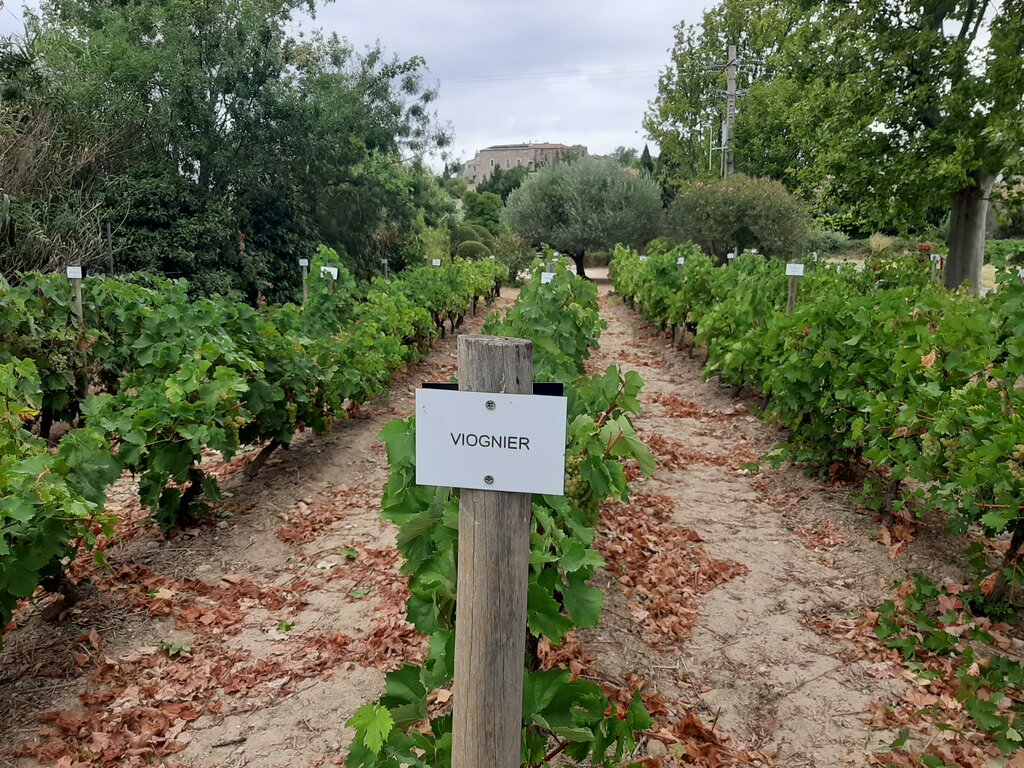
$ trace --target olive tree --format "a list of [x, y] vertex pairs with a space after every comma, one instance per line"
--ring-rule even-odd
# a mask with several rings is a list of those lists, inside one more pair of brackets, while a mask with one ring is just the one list
[[613, 159], [586, 157], [545, 166], [510, 195], [502, 216], [509, 228], [534, 246], [548, 245], [573, 259], [580, 275], [585, 276], [584, 256], [589, 251], [610, 249], [619, 243], [639, 248], [659, 234], [663, 216], [661, 189], [658, 183], [648, 176], [622, 166]]

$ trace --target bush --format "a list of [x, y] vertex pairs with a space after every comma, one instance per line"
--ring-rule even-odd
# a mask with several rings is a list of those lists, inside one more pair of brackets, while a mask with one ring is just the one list
[[736, 245], [742, 250], [756, 249], [769, 257], [794, 258], [801, 256], [807, 248], [810, 218], [805, 205], [777, 181], [735, 175], [726, 179], [689, 184], [681, 189], [670, 210], [668, 234], [677, 242], [693, 242], [705, 252], [722, 260]]
[[526, 271], [537, 254], [523, 238], [511, 233], [506, 233], [496, 238], [492, 250], [496, 259], [508, 269], [508, 285], [519, 285], [522, 281], [521, 275]]
[[485, 245], [478, 241], [467, 241], [460, 244], [456, 251], [456, 256], [468, 260], [476, 260], [489, 257], [491, 253], [490, 249]]
[[421, 240], [423, 247], [423, 251], [419, 260], [413, 259], [414, 265], [423, 262], [429, 264], [431, 259], [435, 258], [446, 259], [451, 255], [453, 237], [446, 228], [428, 228], [421, 234]]
[[891, 254], [893, 251], [895, 242], [893, 238], [879, 233], [873, 233], [869, 239], [869, 247], [872, 254], [876, 256]]
[[1002, 267], [1008, 264], [1024, 265], [1024, 240], [987, 240], [985, 244], [985, 263], [991, 263], [998, 267]]
[[451, 234], [450, 241], [451, 252], [454, 254], [460, 244], [464, 242], [475, 241], [479, 241], [479, 237], [475, 227], [470, 224], [463, 223], [455, 227]]
[[819, 254], [825, 254], [834, 253], [841, 249], [844, 244], [849, 240], [849, 237], [843, 232], [821, 228], [812, 228], [808, 234], [808, 249]]
[[472, 228], [476, 236], [471, 239], [483, 243], [489, 247], [493, 244], [495, 237], [488, 229], [482, 226], [473, 224], [467, 225]]

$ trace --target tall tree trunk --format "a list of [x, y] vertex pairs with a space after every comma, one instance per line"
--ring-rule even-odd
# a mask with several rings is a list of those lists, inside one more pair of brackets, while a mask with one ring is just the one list
[[972, 176], [974, 185], [955, 192], [953, 199], [948, 244], [950, 252], [945, 271], [945, 286], [953, 290], [966, 281], [970, 281], [973, 292], [980, 293], [989, 194], [997, 174], [975, 172]]
[[572, 253], [574, 254], [569, 254], [573, 260], [576, 266], [576, 271], [579, 276], [585, 279], [589, 279], [586, 274], [584, 264], [585, 254], [582, 253], [578, 254]]

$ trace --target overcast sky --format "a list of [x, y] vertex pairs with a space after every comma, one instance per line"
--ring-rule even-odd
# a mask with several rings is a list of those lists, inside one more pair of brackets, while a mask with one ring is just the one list
[[[479, 148], [494, 144], [539, 141], [586, 145], [591, 153], [606, 153], [620, 145], [642, 148], [645, 138], [641, 123], [648, 102], [655, 95], [658, 71], [667, 64], [675, 24], [682, 20], [696, 22], [711, 0], [554, 0], [436, 0], [430, 3], [407, 0], [342, 0], [320, 6], [314, 25], [346, 37], [359, 48], [379, 40], [384, 48], [403, 57], [424, 55], [433, 77], [440, 81], [439, 117], [455, 129], [455, 157], [468, 161]], [[21, 0], [0, 0], [0, 34], [21, 30]]]

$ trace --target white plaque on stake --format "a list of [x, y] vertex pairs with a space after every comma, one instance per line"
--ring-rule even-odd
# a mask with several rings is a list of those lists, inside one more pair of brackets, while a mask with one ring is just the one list
[[685, 264], [685, 257], [681, 256], [677, 258], [677, 265], [682, 266], [686, 265]]
[[541, 283], [546, 284], [550, 283], [554, 280], [556, 273], [552, 272], [545, 272], [547, 271], [541, 273]]
[[563, 397], [450, 391], [419, 388], [416, 393], [416, 484], [422, 485], [564, 496], [565, 447], [567, 422], [567, 399]]
[[786, 268], [786, 275], [791, 277], [795, 276], [800, 277], [804, 276], [804, 265], [801, 263], [787, 263]]
[[322, 266], [321, 269], [321, 278], [329, 276], [332, 280], [336, 280], [338, 277], [338, 270], [336, 267]]
[[441, 265], [441, 259], [437, 258], [433, 259], [432, 260], [432, 266], [436, 267], [440, 267]]
[[83, 275], [82, 266], [68, 266], [66, 271], [68, 279], [82, 279]]
[[942, 255], [938, 253], [933, 253], [930, 257], [932, 262], [941, 263], [942, 259]]
[[298, 262], [300, 267], [308, 267], [309, 265], [309, 260], [306, 258], [300, 258]]
[[640, 256], [639, 261], [642, 263], [646, 262], [648, 259], [648, 257], [646, 256]]

